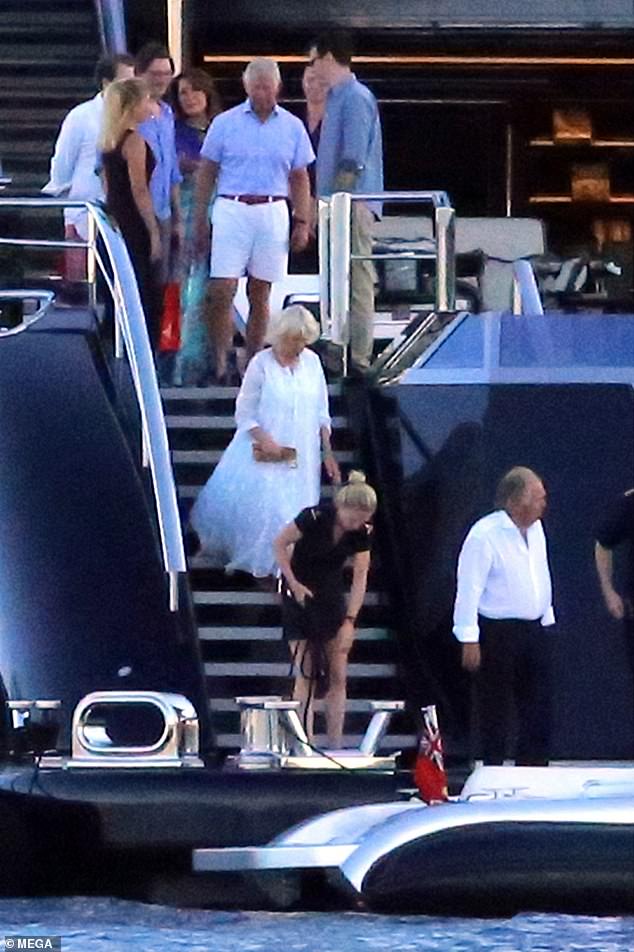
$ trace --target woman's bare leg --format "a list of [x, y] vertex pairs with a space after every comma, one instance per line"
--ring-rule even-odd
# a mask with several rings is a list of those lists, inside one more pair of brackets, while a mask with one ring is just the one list
[[314, 692], [314, 684], [311, 688], [312, 664], [311, 652], [307, 650], [308, 645], [307, 641], [290, 641], [289, 646], [294, 663], [294, 673], [295, 677], [293, 695], [293, 700], [301, 701], [298, 711], [299, 718], [305, 728], [308, 739], [312, 744], [314, 733], [314, 706], [312, 702], [312, 696]]
[[335, 638], [326, 643], [326, 648], [329, 664], [329, 688], [325, 698], [325, 706], [328, 746], [331, 750], [341, 748], [347, 695], [347, 674], [348, 658], [354, 639], [355, 630], [351, 627], [344, 631], [340, 630]]

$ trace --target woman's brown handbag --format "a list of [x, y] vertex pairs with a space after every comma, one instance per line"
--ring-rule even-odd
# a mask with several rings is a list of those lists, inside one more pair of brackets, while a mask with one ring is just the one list
[[294, 447], [280, 446], [279, 451], [271, 452], [264, 451], [260, 444], [255, 442], [252, 444], [253, 456], [256, 462], [284, 462], [288, 463], [292, 466], [297, 465], [297, 452]]

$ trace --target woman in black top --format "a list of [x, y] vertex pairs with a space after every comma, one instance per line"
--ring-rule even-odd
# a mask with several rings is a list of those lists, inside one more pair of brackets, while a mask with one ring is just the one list
[[156, 272], [161, 256], [160, 234], [148, 185], [155, 163], [154, 156], [137, 130], [137, 125], [150, 117], [151, 105], [148, 89], [141, 79], [129, 79], [110, 83], [105, 95], [101, 145], [107, 209], [116, 220], [122, 232], [135, 273], [150, 339], [154, 349], [157, 342], [161, 307], [161, 291]]
[[[314, 732], [312, 702], [314, 686], [324, 662], [327, 672], [327, 689], [325, 695], [325, 710], [329, 749], [341, 747], [345, 711], [348, 656], [354, 640], [356, 620], [364, 601], [369, 567], [372, 527], [370, 523], [376, 508], [376, 493], [366, 484], [364, 473], [352, 471], [347, 484], [336, 493], [334, 506], [321, 506], [304, 509], [280, 534], [274, 542], [276, 559], [284, 577], [282, 593], [283, 637], [288, 640], [295, 667], [294, 699], [301, 701], [301, 711], [309, 740]], [[343, 568], [351, 559], [353, 571], [352, 586], [346, 603]]]

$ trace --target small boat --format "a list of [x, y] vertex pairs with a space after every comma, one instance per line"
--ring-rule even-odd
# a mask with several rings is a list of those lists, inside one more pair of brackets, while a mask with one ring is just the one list
[[[607, 914], [634, 911], [634, 765], [591, 765], [538, 767], [479, 767], [470, 775], [456, 800], [428, 806], [415, 797], [384, 804], [371, 804], [330, 812], [294, 827], [265, 847], [194, 850], [194, 869], [202, 873], [214, 871], [269, 874], [268, 889], [272, 900], [301, 894], [301, 877], [320, 871], [326, 884], [352, 907], [387, 912], [499, 915], [528, 909]], [[296, 892], [289, 891], [288, 872], [296, 874]], [[276, 892], [274, 871], [283, 873]]]

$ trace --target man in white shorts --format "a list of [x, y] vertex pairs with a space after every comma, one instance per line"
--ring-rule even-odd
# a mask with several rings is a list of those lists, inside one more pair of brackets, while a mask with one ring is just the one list
[[299, 252], [307, 245], [310, 210], [310, 194], [307, 167], [315, 158], [303, 122], [276, 103], [281, 81], [277, 62], [261, 57], [250, 62], [242, 76], [247, 100], [216, 117], [211, 124], [202, 147], [195, 194], [194, 251], [197, 257], [204, 256], [208, 241], [207, 207], [215, 184], [216, 194], [212, 215], [213, 234], [210, 272], [211, 276], [208, 318], [216, 356], [216, 377], [220, 383], [227, 382], [227, 358], [232, 340], [232, 305], [240, 276], [248, 275], [249, 316], [246, 336], [247, 357], [262, 348], [267, 327], [271, 283], [285, 278], [289, 243], [289, 201], [292, 214], [291, 247]]

